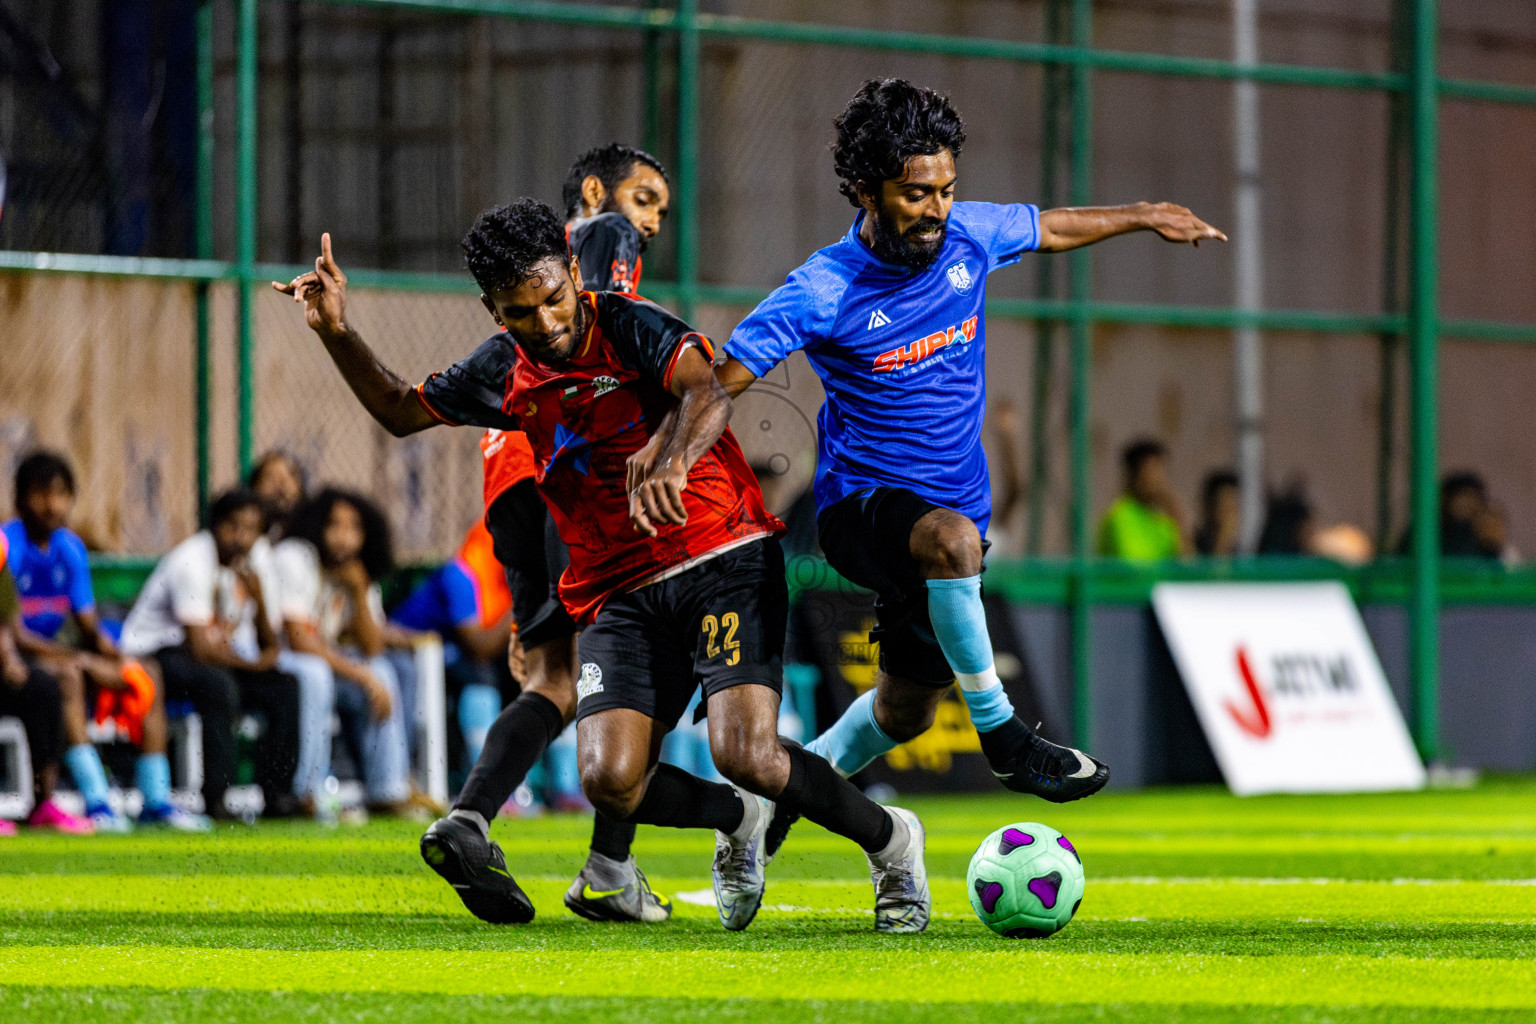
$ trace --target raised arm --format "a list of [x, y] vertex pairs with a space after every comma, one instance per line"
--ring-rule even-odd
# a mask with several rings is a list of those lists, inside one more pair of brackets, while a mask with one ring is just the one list
[[1170, 203], [1149, 203], [1144, 202], [1124, 206], [1103, 207], [1061, 208], [1042, 211], [1039, 216], [1039, 241], [1037, 252], [1060, 252], [1092, 244], [1114, 236], [1142, 230], [1154, 231], [1168, 242], [1198, 244], [1203, 240], [1228, 240], [1224, 233], [1201, 220], [1185, 207]]
[[660, 446], [649, 470], [630, 491], [630, 515], [637, 529], [648, 536], [657, 535], [655, 523], [684, 524], [688, 520], [681, 493], [686, 489], [688, 471], [718, 440], [728, 425], [732, 409], [731, 398], [708, 361], [697, 348], [690, 347], [679, 357], [671, 379], [671, 392], [681, 401], [673, 414], [670, 430], [658, 431]]
[[403, 437], [439, 423], [422, 405], [413, 386], [383, 364], [355, 330], [346, 323], [346, 277], [333, 258], [330, 234], [324, 233], [321, 240], [322, 254], [316, 261], [315, 270], [286, 283], [272, 282], [273, 288], [304, 304], [306, 323], [320, 338], [330, 356], [355, 395], [372, 417], [395, 437]]

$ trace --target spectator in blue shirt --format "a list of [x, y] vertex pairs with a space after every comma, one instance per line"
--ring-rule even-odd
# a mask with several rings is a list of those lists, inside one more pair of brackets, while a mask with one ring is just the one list
[[[14, 478], [17, 518], [3, 525], [9, 548], [8, 560], [20, 598], [21, 620], [17, 630], [17, 646], [59, 680], [64, 705], [65, 761], [85, 801], [88, 815], [100, 832], [125, 832], [132, 826], [109, 804], [106, 774], [87, 733], [87, 692], [106, 696], [99, 702], [100, 720], [120, 722], [129, 740], [141, 747], [134, 780], [144, 800], [139, 822], [201, 832], [209, 827], [207, 819], [181, 811], [170, 802], [170, 773], [166, 750], [166, 716], [153, 662], [126, 660], [102, 625], [96, 609], [85, 545], [67, 526], [76, 498], [75, 477], [67, 461], [55, 453], [39, 451], [24, 459]], [[60, 634], [66, 622], [73, 622], [79, 646], [62, 644]]]

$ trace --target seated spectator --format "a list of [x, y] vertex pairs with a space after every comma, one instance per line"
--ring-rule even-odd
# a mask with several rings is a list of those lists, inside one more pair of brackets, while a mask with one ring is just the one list
[[123, 630], [122, 649], [130, 657], [151, 656], [160, 664], [168, 700], [190, 700], [203, 720], [204, 796], [207, 813], [220, 820], [233, 817], [224, 800], [236, 764], [235, 731], [241, 711], [257, 711], [266, 717], [266, 732], [256, 749], [256, 771], [268, 816], [292, 815], [297, 803], [290, 792], [296, 767], [299, 699], [297, 680], [276, 668], [280, 646], [265, 604], [266, 594], [249, 557], [265, 526], [260, 500], [249, 490], [237, 489], [218, 496], [208, 509], [207, 528], [186, 539], [160, 560], [129, 614]]
[[1238, 477], [1231, 470], [1217, 470], [1208, 474], [1203, 484], [1201, 498], [1201, 521], [1194, 534], [1194, 549], [1199, 555], [1227, 557], [1237, 554], [1241, 525], [1241, 508]]
[[[392, 572], [393, 560], [387, 523], [378, 508], [357, 494], [329, 488], [297, 508], [287, 521], [287, 537], [276, 546], [274, 556], [278, 586], [277, 603], [289, 647], [323, 658], [335, 676], [336, 707], [343, 723], [345, 740], [364, 774], [368, 800], [373, 809], [403, 814], [412, 810], [405, 703], [395, 665], [385, 655], [386, 621], [378, 581]], [[329, 774], [328, 760], [316, 770]]]
[[[98, 696], [98, 720], [119, 719], [140, 751], [134, 779], [144, 801], [138, 821], [191, 831], [205, 831], [211, 826], [206, 818], [185, 812], [171, 804], [166, 715], [153, 661], [142, 663], [123, 658], [97, 616], [85, 545], [66, 527], [75, 502], [75, 479], [68, 462], [53, 453], [39, 452], [22, 461], [15, 476], [15, 495], [18, 517], [2, 527], [10, 547], [9, 563], [19, 591], [22, 620], [16, 631], [19, 648], [58, 678], [64, 702], [64, 729], [68, 745], [64, 756], [97, 832], [127, 832], [132, 826], [108, 802], [108, 785], [102, 762], [87, 735], [87, 691]], [[80, 646], [69, 647], [58, 641], [65, 623], [72, 623]]]
[[267, 537], [273, 544], [282, 539], [286, 522], [306, 497], [306, 472], [293, 456], [279, 449], [266, 451], [257, 459], [247, 475], [247, 486], [260, 500], [267, 518]]
[[[1462, 471], [1447, 474], [1442, 480], [1440, 498], [1440, 540], [1442, 557], [1516, 560], [1518, 556], [1509, 545], [1506, 519], [1502, 508], [1492, 501], [1482, 477], [1474, 472]], [[1411, 529], [1405, 533], [1401, 548], [1405, 554], [1411, 549]]]
[[1098, 554], [1108, 557], [1147, 562], [1178, 557], [1183, 551], [1181, 515], [1168, 480], [1166, 448], [1156, 440], [1144, 439], [1132, 443], [1123, 451], [1124, 487], [1122, 494], [1110, 507], [1099, 525]]
[[[6, 533], [0, 531], [0, 716], [13, 716], [22, 722], [31, 756], [33, 771], [34, 807], [28, 820], [29, 825], [75, 834], [89, 834], [95, 831], [90, 820], [69, 814], [54, 801], [53, 796], [58, 777], [60, 739], [63, 711], [61, 691], [54, 677], [23, 658], [16, 646], [14, 632], [20, 621], [20, 607], [14, 579], [8, 566]], [[0, 836], [14, 836], [17, 832], [14, 823], [0, 819]]]
[[516, 692], [508, 665], [508, 653], [512, 635], [511, 595], [502, 565], [495, 558], [491, 537], [482, 520], [475, 522], [456, 556], [418, 585], [394, 611], [391, 622], [407, 631], [438, 633], [444, 640], [445, 678], [450, 693], [457, 693], [457, 717], [469, 766], [475, 764], [501, 707], [503, 690]]
[[1258, 551], [1259, 555], [1314, 555], [1314, 538], [1316, 526], [1311, 505], [1301, 484], [1294, 484], [1270, 498], [1266, 512], [1266, 520], [1259, 540]]
[[[297, 679], [299, 686], [299, 733], [298, 766], [294, 776], [294, 793], [304, 814], [315, 814], [329, 797], [323, 790], [330, 771], [332, 714], [336, 704], [334, 673], [322, 657], [287, 646], [279, 654], [277, 668]], [[284, 630], [276, 595], [278, 587], [273, 545], [282, 539], [287, 522], [306, 496], [307, 473], [293, 456], [275, 448], [259, 456], [247, 476], [248, 488], [260, 499], [266, 522], [263, 535], [252, 548], [249, 561], [268, 594], [267, 611], [273, 616], [272, 627], [283, 640]]]

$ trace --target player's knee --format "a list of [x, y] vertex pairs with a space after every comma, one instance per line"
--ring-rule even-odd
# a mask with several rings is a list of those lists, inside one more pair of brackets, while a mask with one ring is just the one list
[[619, 821], [627, 820], [637, 809], [644, 794], [644, 773], [634, 774], [610, 765], [584, 765], [581, 770], [581, 780], [584, 795], [600, 813], [612, 820]]
[[875, 708], [876, 722], [889, 738], [899, 743], [909, 742], [926, 732], [934, 724], [937, 700], [912, 697], [889, 697], [883, 693], [877, 693]]
[[962, 578], [979, 574], [982, 567], [982, 546], [980, 534], [974, 523], [962, 515], [946, 510], [937, 510], [923, 517], [914, 529], [912, 544], [913, 553], [926, 578]]
[[726, 742], [712, 749], [712, 756], [716, 767], [726, 779], [749, 792], [771, 797], [777, 795], [783, 788], [783, 768], [779, 762], [783, 754], [782, 748], [775, 742], [767, 743]]

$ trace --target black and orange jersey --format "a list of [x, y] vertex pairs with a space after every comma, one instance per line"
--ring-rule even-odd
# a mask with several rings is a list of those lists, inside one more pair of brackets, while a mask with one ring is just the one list
[[[639, 285], [644, 242], [639, 231], [620, 213], [606, 213], [572, 222], [567, 229], [567, 241], [582, 270], [583, 286], [589, 290], [635, 293]], [[484, 461], [484, 507], [488, 511], [499, 496], [516, 484], [534, 476], [533, 457], [526, 440], [520, 433], [506, 434], [489, 433], [480, 440]], [[486, 354], [493, 359], [516, 359], [516, 345], [493, 345], [490, 353], [472, 353], [471, 360]]]
[[642, 269], [641, 260], [644, 242], [640, 232], [620, 213], [605, 213], [571, 222], [567, 228], [567, 239], [571, 252], [578, 258], [585, 288], [592, 291], [613, 291], [630, 294], [638, 293]]
[[[782, 532], [784, 526], [766, 510], [760, 489], [733, 434], [728, 430], [690, 470], [683, 498], [689, 521], [681, 526], [661, 524], [654, 539], [638, 534], [628, 518], [627, 459], [642, 448], [667, 412], [677, 405], [669, 387], [677, 361], [688, 347], [697, 347], [708, 361], [714, 357], [710, 341], [658, 305], [614, 292], [582, 292], [581, 297], [593, 317], [573, 359], [555, 366], [522, 355], [508, 374], [503, 359], [467, 360], [422, 385], [422, 401], [445, 421], [525, 431], [533, 454], [535, 479], [572, 561], [560, 580], [560, 597], [578, 624], [589, 623], [607, 597], [683, 570], [704, 558], [756, 538]], [[516, 344], [503, 332], [476, 351], [498, 352]]]

